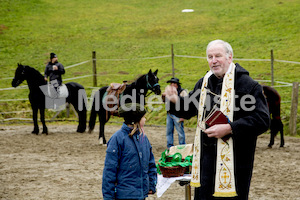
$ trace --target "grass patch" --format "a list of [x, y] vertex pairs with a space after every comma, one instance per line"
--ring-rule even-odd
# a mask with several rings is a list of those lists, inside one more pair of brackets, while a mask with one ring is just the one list
[[[101, 0], [91, 0], [87, 2], [76, 0], [55, 1], [45, 0], [1, 0], [0, 15], [0, 66], [1, 70], [0, 79], [0, 88], [6, 88], [11, 87], [10, 82], [18, 63], [31, 66], [43, 73], [45, 65], [51, 52], [55, 52], [63, 65], [68, 66], [91, 59], [92, 51], [97, 51], [97, 64], [98, 88], [113, 82], [121, 82], [125, 80], [133, 80], [150, 69], [159, 69], [160, 85], [164, 88], [168, 79], [172, 76], [172, 65], [171, 58], [147, 59], [138, 59], [143, 58], [171, 55], [171, 43], [176, 55], [205, 56], [205, 50], [208, 42], [215, 39], [222, 39], [227, 41], [233, 46], [235, 58], [249, 58], [270, 59], [270, 49], [274, 49], [274, 59], [284, 60], [299, 61], [298, 53], [300, 49], [299, 37], [300, 17], [298, 0], [279, 1], [275, 0], [267, 0], [255, 1], [251, 0], [225, 1], [218, 0], [190, 1], [175, 1], [168, 0], [162, 1], [112, 0], [108, 2]], [[177, 76], [188, 90], [192, 90], [197, 80], [204, 75], [208, 68], [207, 62], [203, 59], [175, 57], [175, 71]], [[275, 62], [275, 81], [292, 82], [299, 81], [299, 71], [300, 65]], [[248, 70], [254, 79], [271, 80], [269, 62], [237, 61]], [[67, 69], [63, 79], [78, 77], [92, 74], [92, 61], [82, 65]], [[28, 90], [0, 90], [0, 99], [20, 99], [27, 98]], [[30, 109], [28, 102], [1, 102], [0, 107], [1, 112], [17, 109]], [[165, 111], [149, 114], [149, 123], [165, 124]], [[88, 96], [92, 91], [92, 77], [87, 77], [74, 80], [87, 88]], [[282, 101], [287, 102], [291, 100], [291, 87], [277, 88], [282, 97]], [[287, 128], [290, 109], [290, 103], [282, 103], [282, 114], [284, 122]], [[187, 8], [195, 9], [194, 13], [184, 13], [180, 11]], [[193, 127], [195, 122], [191, 120], [185, 123]], [[8, 118], [3, 114], [0, 119]], [[104, 59], [122, 59], [112, 61]]]

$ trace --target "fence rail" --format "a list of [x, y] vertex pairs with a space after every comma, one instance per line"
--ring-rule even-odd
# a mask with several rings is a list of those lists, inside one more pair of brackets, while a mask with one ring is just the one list
[[[171, 50], [171, 55], [158, 56], [154, 57], [135, 58], [125, 59], [116, 59], [96, 58], [96, 53], [94, 50], [93, 54], [92, 59], [88, 60], [65, 67], [67, 69], [82, 65], [93, 61], [93, 74], [90, 74], [71, 78], [63, 79], [66, 80], [72, 80], [89, 77], [93, 77], [94, 81], [92, 82], [94, 83], [92, 88], [96, 88], [97, 82], [97, 77], [102, 75], [97, 75], [96, 70], [96, 61], [121, 61], [142, 60], [159, 59], [168, 58], [172, 58], [172, 72], [173, 78], [175, 74], [174, 61], [174, 57], [186, 58], [199, 59], [208, 59], [202, 56], [182, 55], [178, 55], [174, 54], [173, 49], [173, 44]], [[271, 82], [273, 87], [288, 87], [299, 88], [299, 82], [295, 83], [291, 83], [280, 81], [274, 81], [273, 70], [273, 66], [274, 62], [286, 63], [300, 65], [300, 62], [274, 59], [273, 54], [273, 50], [271, 50], [271, 59], [261, 59], [239, 58], [234, 58], [233, 60], [260, 62], [271, 62], [271, 68], [272, 80], [256, 80], [262, 82]], [[297, 120], [297, 115], [298, 93], [295, 91], [298, 89], [294, 89], [293, 92], [291, 111], [291, 117], [294, 121], [289, 124], [295, 124], [296, 124], [295, 119]], [[0, 88], [0, 92], [1, 91], [20, 89], [26, 89], [28, 88], [27, 84], [16, 88], [11, 87], [7, 88]], [[0, 99], [0, 102], [19, 101], [25, 101], [29, 98], [25, 99]], [[7, 114], [25, 112], [30, 112], [28, 111], [12, 111], [10, 112], [1, 112], [0, 114]], [[14, 118], [9, 118], [4, 121], [13, 120], [28, 120], [30, 119]], [[13, 77], [5, 77], [0, 79], [0, 81], [3, 80], [13, 79]], [[294, 125], [290, 129], [294, 133], [296, 129]], [[291, 101], [282, 101], [282, 103], [291, 103]], [[274, 83], [278, 83], [279, 85], [274, 86]], [[105, 74], [106, 76], [109, 74]], [[295, 110], [296, 107], [296, 112]]]
[[[137, 58], [124, 59], [114, 58], [109, 58], [111, 59], [105, 58], [97, 58], [99, 59], [94, 58], [78, 63], [76, 63], [72, 65], [66, 66], [65, 69], [73, 68], [74, 67], [91, 62], [94, 60], [99, 61], [121, 61], [140, 60], [158, 59], [163, 58], [169, 58], [173, 56], [171, 55], [166, 55], [162, 56], [151, 57]], [[271, 59], [261, 59], [243, 58], [233, 58], [233, 60], [248, 61], [254, 61], [267, 62], [271, 62]], [[178, 55], [174, 54], [174, 57], [196, 58], [199, 59], [207, 59], [207, 57], [200, 56], [184, 55]], [[295, 64], [299, 64], [300, 66], [300, 62], [294, 61], [281, 60], [277, 59], [273, 59], [273, 61], [277, 62]], [[5, 78], [0, 78], [0, 80], [4, 80], [13, 79], [13, 77], [3, 77]], [[0, 89], [1, 91], [1, 87]]]

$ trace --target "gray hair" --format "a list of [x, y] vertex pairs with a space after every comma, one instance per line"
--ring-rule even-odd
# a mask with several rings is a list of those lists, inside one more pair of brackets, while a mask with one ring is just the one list
[[213, 46], [217, 44], [219, 44], [223, 45], [224, 48], [226, 53], [227, 58], [230, 56], [228, 55], [232, 55], [232, 59], [233, 57], [233, 50], [230, 44], [229, 43], [219, 39], [218, 40], [214, 40], [210, 42], [207, 46], [206, 51], [206, 55], [208, 50], [208, 49]]

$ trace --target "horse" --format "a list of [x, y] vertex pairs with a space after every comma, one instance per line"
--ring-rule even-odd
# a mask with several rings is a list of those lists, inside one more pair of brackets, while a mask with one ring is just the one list
[[[40, 86], [44, 86], [48, 87], [43, 75], [35, 69], [29, 66], [25, 66], [19, 63], [15, 73], [15, 75], [12, 81], [12, 87], [16, 87], [21, 84], [25, 79], [28, 85], [29, 91], [29, 100], [31, 105], [32, 111], [32, 116], [34, 124], [34, 128], [32, 133], [38, 135], [39, 133], [39, 128], [37, 119], [38, 109], [40, 112], [40, 119], [42, 123], [43, 127], [42, 133], [48, 134], [48, 129], [45, 123], [45, 116], [46, 98], [40, 87]], [[79, 107], [78, 98], [79, 90], [84, 90], [84, 86], [74, 82], [70, 82], [65, 84], [68, 90], [69, 96], [64, 100], [72, 105], [78, 114], [79, 120], [79, 124], [77, 128], [77, 132], [81, 133], [85, 132], [86, 128], [86, 106], [82, 104], [82, 108], [78, 109]]]
[[270, 142], [268, 145], [269, 149], [270, 147], [271, 149], [274, 144], [274, 139], [278, 132], [280, 132], [281, 139], [280, 143], [280, 147], [284, 147], [284, 139], [283, 128], [283, 124], [281, 120], [280, 113], [280, 108], [281, 98], [278, 92], [273, 88], [269, 86], [265, 86], [264, 84], [263, 88], [263, 92], [266, 98], [268, 104], [271, 121], [270, 130]]
[[[138, 78], [131, 84], [126, 84], [124, 90], [120, 96], [119, 103], [121, 98], [125, 99], [123, 104], [124, 103], [132, 102], [139, 103], [145, 106], [145, 96], [149, 89], [157, 95], [161, 94], [160, 86], [158, 82], [159, 80], [157, 76], [158, 69], [154, 72], [150, 69], [148, 73], [143, 75]], [[107, 93], [108, 86], [104, 86], [98, 90], [94, 96], [91, 111], [89, 122], [89, 133], [91, 133], [95, 126], [97, 115], [99, 116], [99, 123], [100, 121], [99, 130], [99, 144], [106, 144], [106, 139], [104, 133], [105, 124], [108, 122], [112, 113], [107, 111], [108, 110], [103, 100], [106, 97]], [[133, 100], [129, 98], [126, 99], [125, 98], [126, 96], [137, 97]], [[116, 116], [118, 116], [116, 111]], [[118, 105], [121, 106], [122, 104]], [[97, 108], [98, 105], [98, 110]]]

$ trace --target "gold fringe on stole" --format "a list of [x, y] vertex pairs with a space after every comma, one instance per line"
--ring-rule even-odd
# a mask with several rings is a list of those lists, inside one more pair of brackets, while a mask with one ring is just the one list
[[[227, 141], [223, 141], [222, 139], [218, 139], [217, 146], [217, 158], [216, 165], [215, 188], [215, 192], [212, 196], [223, 197], [232, 197], [237, 196], [235, 185], [234, 168], [234, 162], [233, 141], [231, 136]], [[230, 121], [233, 121], [234, 105], [234, 98], [235, 94], [234, 87], [234, 78], [235, 66], [232, 62], [223, 79], [221, 95], [221, 101], [220, 110], [228, 117]]]
[[199, 100], [198, 117], [197, 125], [194, 142], [194, 149], [192, 167], [192, 177], [190, 185], [194, 187], [201, 187], [200, 181], [201, 163], [200, 165], [201, 149], [201, 130], [205, 128], [205, 124], [203, 128], [203, 124], [202, 120], [204, 112], [204, 107], [206, 96], [206, 88], [203, 86], [207, 86], [208, 81], [207, 81], [210, 76], [213, 74], [210, 70], [205, 76], [201, 88], [201, 95]]
[[197, 182], [190, 182], [190, 186], [195, 187], [200, 187], [201, 186], [200, 182], [195, 183]]
[[237, 196], [237, 193], [235, 192], [216, 192], [212, 195], [215, 197], [233, 197]]

